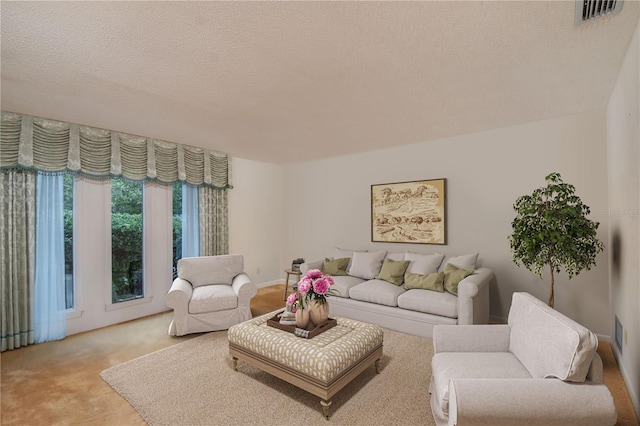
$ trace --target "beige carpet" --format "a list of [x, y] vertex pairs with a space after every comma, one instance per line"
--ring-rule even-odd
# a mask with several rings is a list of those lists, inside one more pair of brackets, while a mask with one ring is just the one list
[[151, 425], [329, 425], [434, 425], [429, 403], [428, 386], [432, 348], [430, 340], [384, 329], [384, 354], [381, 364], [381, 374], [376, 374], [374, 367], [369, 368], [336, 395], [330, 408], [330, 423], [323, 418], [319, 398], [243, 362], [238, 361], [238, 373], [232, 370], [226, 331], [213, 332], [104, 370], [101, 374], [102, 378], [133, 406], [145, 421]]

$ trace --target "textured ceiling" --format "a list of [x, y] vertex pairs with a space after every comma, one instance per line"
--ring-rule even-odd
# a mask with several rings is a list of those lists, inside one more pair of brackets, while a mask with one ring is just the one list
[[1, 98], [2, 109], [219, 150], [247, 159], [281, 164], [360, 152], [529, 122], [605, 107], [639, 17], [640, 3], [627, 0], [621, 13], [574, 27], [575, 1], [296, 2], [1, 2]]

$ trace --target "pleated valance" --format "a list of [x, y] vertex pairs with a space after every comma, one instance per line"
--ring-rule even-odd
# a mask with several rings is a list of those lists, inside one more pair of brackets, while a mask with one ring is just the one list
[[168, 184], [179, 181], [195, 185], [205, 185], [217, 188], [231, 188], [229, 176], [229, 156], [225, 153], [138, 136], [85, 126], [3, 111], [1, 116], [0, 139], [0, 168], [13, 168], [34, 169], [50, 173], [71, 172], [94, 178], [106, 178], [118, 176], [133, 180], [150, 180]]

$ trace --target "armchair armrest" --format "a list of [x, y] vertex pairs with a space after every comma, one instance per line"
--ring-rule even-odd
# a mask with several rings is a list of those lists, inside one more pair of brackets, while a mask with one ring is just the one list
[[186, 312], [188, 304], [192, 296], [193, 288], [190, 282], [179, 277], [174, 280], [170, 289], [167, 295], [167, 300], [166, 302], [169, 307], [179, 310], [183, 310]]
[[249, 300], [254, 297], [257, 293], [257, 286], [250, 280], [249, 276], [245, 273], [240, 273], [233, 278], [232, 283], [232, 287], [234, 291], [240, 300]]
[[323, 265], [324, 261], [324, 258], [323, 260], [319, 260], [302, 263], [300, 266], [300, 271], [304, 276], [309, 270], [314, 269], [321, 269]]
[[614, 425], [617, 420], [617, 414], [613, 398], [606, 385], [589, 382], [579, 383], [566, 382], [556, 379], [512, 379], [454, 379], [450, 380], [449, 425], [470, 425], [474, 424], [511, 425], [531, 424], [533, 418], [537, 424], [552, 425]]
[[506, 352], [509, 350], [510, 334], [510, 327], [505, 324], [498, 324], [496, 325], [435, 325], [433, 329], [433, 340], [434, 354], [444, 352]]

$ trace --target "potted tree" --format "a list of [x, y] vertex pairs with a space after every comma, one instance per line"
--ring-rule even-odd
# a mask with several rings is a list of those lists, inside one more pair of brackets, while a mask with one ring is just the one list
[[604, 244], [595, 237], [599, 223], [585, 217], [590, 213], [590, 208], [582, 203], [581, 199], [576, 195], [574, 186], [563, 182], [560, 174], [555, 172], [546, 176], [547, 186], [535, 190], [532, 194], [519, 197], [512, 206], [517, 214], [512, 223], [513, 233], [509, 238], [514, 261], [518, 267], [522, 265], [542, 278], [542, 269], [548, 265], [550, 274], [550, 290], [548, 305], [554, 307], [554, 273], [560, 273], [562, 266], [570, 278], [596, 265], [595, 258], [597, 253], [603, 250]]

